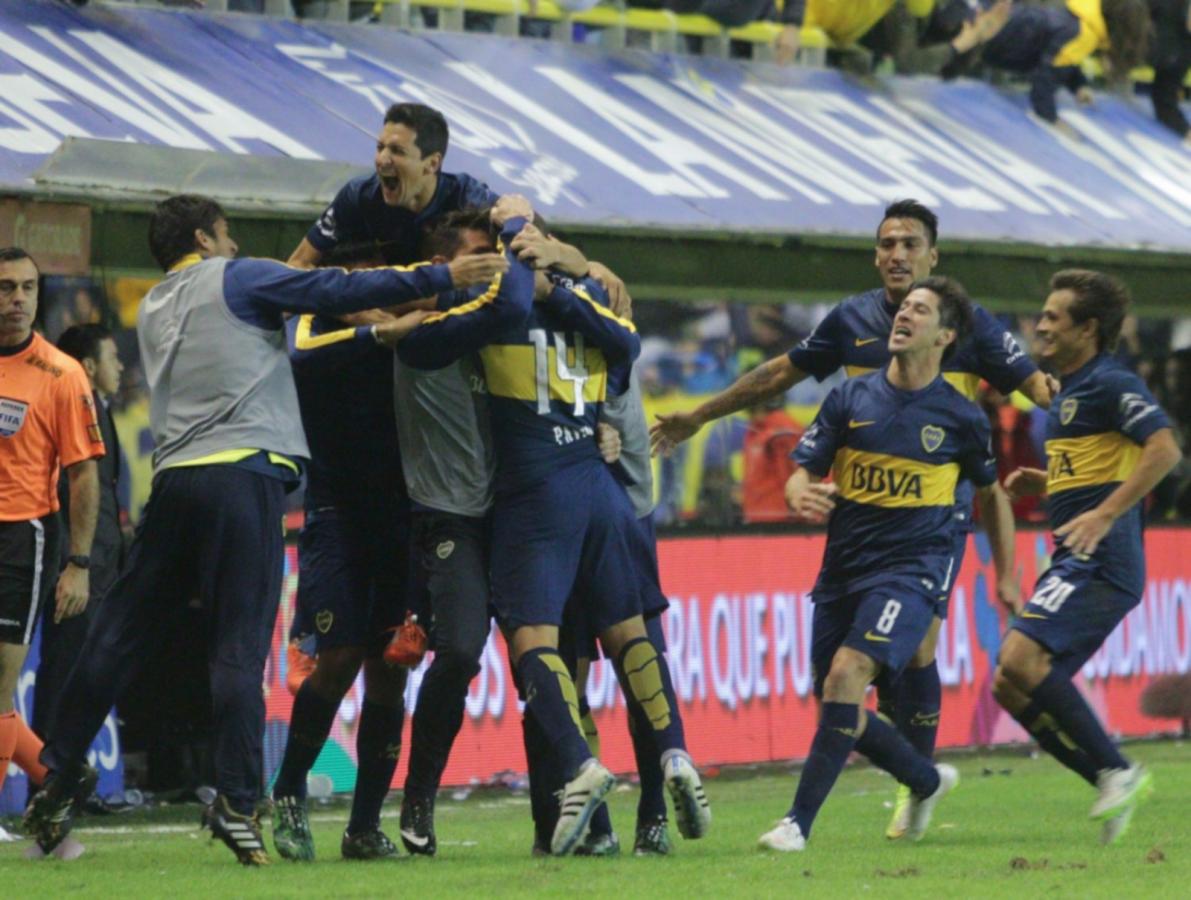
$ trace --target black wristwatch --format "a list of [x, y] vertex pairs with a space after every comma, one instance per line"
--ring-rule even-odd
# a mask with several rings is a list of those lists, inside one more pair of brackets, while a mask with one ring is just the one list
[[86, 555], [72, 555], [67, 558], [67, 563], [83, 570], [88, 570], [91, 563], [90, 557]]

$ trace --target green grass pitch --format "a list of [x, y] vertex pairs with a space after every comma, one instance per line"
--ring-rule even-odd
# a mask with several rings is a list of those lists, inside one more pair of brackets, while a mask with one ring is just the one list
[[[462, 802], [440, 801], [437, 819], [439, 857], [366, 864], [341, 862], [337, 849], [347, 810], [343, 804], [313, 809], [318, 861], [312, 864], [275, 863], [264, 870], [243, 870], [228, 850], [197, 831], [198, 806], [79, 820], [76, 835], [88, 848], [81, 860], [29, 862], [21, 858], [29, 842], [0, 845], [0, 880], [4, 897], [412, 897], [588, 894], [623, 897], [999, 897], [1191, 897], [1191, 757], [1183, 742], [1133, 745], [1130, 752], [1153, 769], [1157, 789], [1119, 845], [1105, 849], [1098, 844], [1099, 827], [1086, 817], [1093, 795], [1087, 786], [1047, 758], [1029, 759], [1023, 752], [956, 756], [963, 780], [955, 793], [941, 803], [929, 835], [917, 845], [888, 842], [882, 836], [893, 791], [892, 780], [863, 763], [848, 767], [819, 818], [810, 847], [800, 855], [758, 852], [755, 839], [785, 812], [795, 787], [794, 773], [730, 774], [707, 782], [714, 817], [711, 835], [701, 842], [677, 842], [670, 858], [531, 859], [528, 799], [482, 791]], [[636, 789], [615, 792], [611, 811], [623, 843], [631, 847]], [[396, 839], [396, 801], [386, 807], [386, 829]]]

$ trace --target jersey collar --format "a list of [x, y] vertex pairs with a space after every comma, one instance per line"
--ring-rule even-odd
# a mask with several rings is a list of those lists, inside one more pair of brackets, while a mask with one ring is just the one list
[[203, 261], [203, 257], [196, 253], [192, 253], [183, 257], [170, 268], [167, 274], [171, 274], [178, 271], [188, 268]]

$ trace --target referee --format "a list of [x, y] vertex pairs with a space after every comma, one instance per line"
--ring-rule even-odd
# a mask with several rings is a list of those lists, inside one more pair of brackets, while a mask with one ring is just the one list
[[39, 783], [46, 775], [37, 758], [41, 745], [14, 708], [14, 692], [35, 627], [39, 608], [48, 601], [59, 562], [58, 493], [59, 466], [66, 470], [70, 495], [69, 557], [58, 583], [52, 620], [57, 623], [83, 613], [89, 596], [89, 558], [96, 522], [99, 494], [96, 458], [105, 453], [96, 418], [90, 385], [81, 365], [31, 330], [37, 308], [38, 267], [23, 249], [13, 247], [0, 249], [0, 788], [12, 760]]
[[[48, 854], [70, 832], [70, 799], [77, 786], [86, 749], [112, 703], [128, 685], [149, 648], [162, 641], [196, 593], [211, 623], [208, 653], [213, 712], [216, 797], [203, 820], [245, 866], [267, 864], [257, 812], [263, 778], [264, 670], [282, 586], [284, 494], [298, 483], [299, 461], [309, 458], [284, 336], [285, 312], [337, 315], [399, 303], [490, 280], [508, 264], [494, 253], [458, 263], [401, 268], [299, 270], [268, 259], [235, 259], [237, 248], [220, 205], [202, 196], [178, 195], [159, 203], [150, 223], [149, 248], [167, 276], [144, 297], [138, 312], [138, 340], [150, 392], [150, 424], [155, 445], [153, 490], [121, 576], [107, 596], [63, 692], [42, 759], [52, 774], [26, 811], [26, 829]], [[412, 329], [420, 313], [397, 322]]]

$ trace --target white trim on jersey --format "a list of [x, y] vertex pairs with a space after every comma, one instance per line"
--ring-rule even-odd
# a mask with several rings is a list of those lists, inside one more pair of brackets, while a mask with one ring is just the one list
[[40, 603], [41, 580], [43, 575], [46, 538], [45, 533], [45, 528], [41, 521], [34, 519], [28, 523], [34, 528], [35, 536], [34, 568], [32, 583], [32, 600], [26, 629], [23, 640], [24, 645], [28, 645], [31, 641], [33, 631], [35, 627]]

